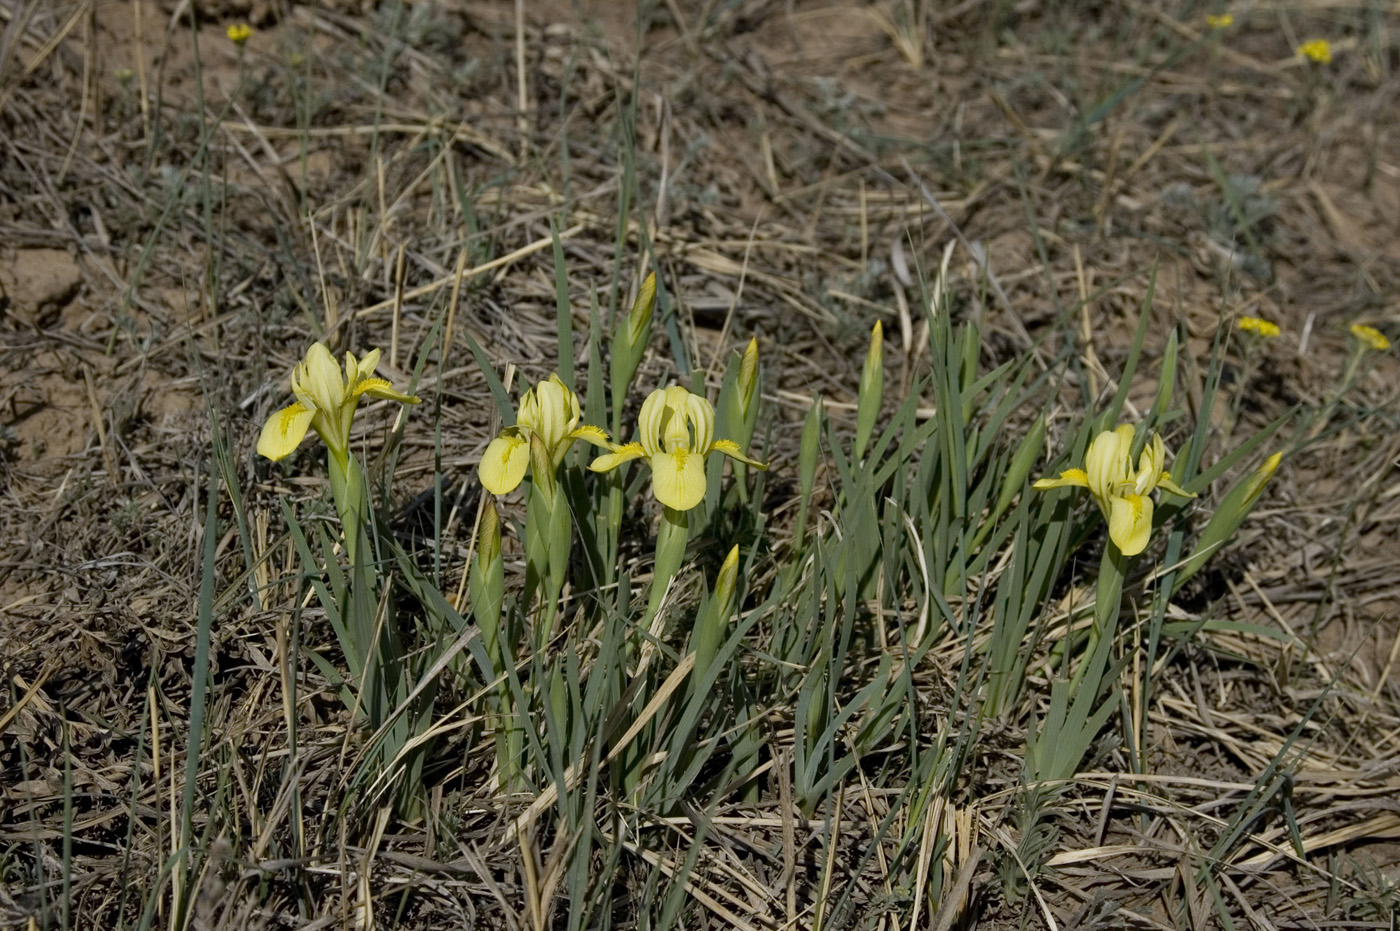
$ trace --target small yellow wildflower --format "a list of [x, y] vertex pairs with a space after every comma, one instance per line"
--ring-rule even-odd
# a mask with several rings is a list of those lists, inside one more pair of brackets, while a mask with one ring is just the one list
[[1279, 336], [1281, 331], [1278, 325], [1270, 321], [1257, 317], [1243, 316], [1236, 323], [1236, 327], [1241, 331], [1254, 333], [1265, 338], [1271, 338]]
[[239, 22], [228, 26], [226, 30], [226, 37], [237, 46], [242, 47], [249, 39], [254, 31], [248, 23]]
[[1298, 55], [1318, 64], [1329, 64], [1332, 59], [1332, 48], [1330, 42], [1325, 39], [1312, 39], [1299, 45], [1295, 51]]
[[1229, 28], [1233, 23], [1233, 16], [1227, 12], [1223, 14], [1206, 16], [1206, 22], [1208, 27], [1215, 30], [1219, 30]]
[[1352, 324], [1350, 329], [1351, 334], [1363, 344], [1377, 351], [1386, 352], [1391, 346], [1390, 341], [1376, 329], [1370, 326], [1362, 324]]
[[1087, 487], [1101, 511], [1108, 520], [1110, 537], [1125, 557], [1137, 555], [1146, 548], [1151, 530], [1154, 505], [1149, 494], [1158, 487], [1181, 497], [1196, 497], [1177, 485], [1165, 468], [1165, 448], [1160, 436], [1155, 434], [1142, 451], [1136, 469], [1131, 460], [1131, 450], [1136, 434], [1134, 425], [1125, 424], [1112, 431], [1103, 431], [1092, 441], [1086, 455], [1085, 468], [1063, 470], [1058, 477], [1040, 479], [1032, 486], [1038, 490], [1069, 486]]
[[341, 460], [346, 460], [349, 452], [351, 422], [361, 397], [365, 395], [406, 404], [417, 404], [421, 399], [396, 391], [388, 380], [373, 376], [381, 353], [377, 348], [358, 361], [352, 353], [346, 353], [343, 377], [340, 367], [325, 345], [318, 342], [312, 344], [303, 361], [297, 365], [291, 377], [291, 389], [297, 399], [295, 403], [276, 412], [266, 421], [257, 446], [258, 453], [274, 461], [284, 458], [296, 449], [310, 428], [315, 430], [334, 454]]
[[766, 471], [767, 465], [747, 457], [736, 442], [714, 438], [715, 416], [713, 407], [707, 399], [678, 386], [654, 390], [643, 403], [639, 417], [640, 441], [611, 447], [611, 452], [594, 460], [589, 468], [596, 472], [607, 472], [635, 458], [647, 458], [652, 471], [654, 496], [665, 506], [681, 512], [693, 508], [704, 499], [706, 488], [705, 458], [715, 451], [758, 469]]

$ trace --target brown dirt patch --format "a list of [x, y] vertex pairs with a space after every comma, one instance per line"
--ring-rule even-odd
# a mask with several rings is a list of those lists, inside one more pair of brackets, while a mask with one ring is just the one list
[[26, 327], [41, 328], [50, 323], [76, 296], [83, 282], [82, 270], [69, 252], [55, 249], [16, 249], [0, 255], [0, 304], [6, 317]]

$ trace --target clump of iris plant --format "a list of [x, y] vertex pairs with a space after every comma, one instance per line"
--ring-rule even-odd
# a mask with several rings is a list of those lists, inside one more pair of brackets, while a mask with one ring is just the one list
[[532, 480], [527, 501], [526, 538], [527, 576], [526, 580], [527, 602], [537, 591], [541, 596], [541, 610], [536, 620], [535, 648], [542, 651], [553, 634], [557, 605], [567, 570], [573, 530], [570, 507], [558, 487], [557, 472], [571, 446], [579, 439], [601, 446], [608, 446], [608, 435], [598, 427], [580, 424], [581, 408], [576, 394], [555, 373], [525, 392], [518, 406], [515, 425], [506, 427], [490, 442], [479, 463], [479, 475], [483, 486], [494, 495], [507, 494], [516, 488], [529, 470]]
[[324, 343], [316, 342], [309, 348], [304, 359], [294, 369], [290, 381], [296, 401], [272, 414], [264, 425], [257, 446], [258, 453], [273, 461], [284, 459], [298, 447], [309, 430], [314, 430], [326, 444], [331, 485], [348, 546], [353, 550], [358, 544], [358, 523], [367, 506], [363, 473], [350, 452], [350, 432], [355, 413], [361, 399], [366, 396], [409, 404], [419, 404], [420, 398], [397, 391], [388, 380], [374, 375], [381, 353], [377, 348], [358, 360], [353, 353], [346, 352], [343, 371]]
[[347, 702], [352, 712], [366, 714], [378, 738], [375, 753], [381, 776], [394, 771], [398, 802], [406, 812], [414, 810], [421, 795], [422, 750], [408, 750], [411, 737], [430, 718], [431, 701], [418, 702], [401, 715], [394, 713], [409, 701], [410, 684], [403, 671], [405, 652], [394, 624], [382, 623], [380, 617], [393, 617], [392, 590], [382, 591], [370, 535], [370, 500], [364, 472], [350, 448], [351, 427], [359, 403], [365, 396], [409, 404], [419, 404], [420, 398], [398, 391], [388, 380], [374, 375], [381, 353], [376, 348], [360, 359], [347, 351], [342, 367], [323, 343], [314, 343], [291, 375], [291, 389], [297, 401], [273, 413], [264, 424], [257, 446], [258, 453], [272, 461], [286, 459], [312, 430], [326, 444], [330, 484], [341, 526], [350, 572], [333, 572], [331, 584], [317, 588], [358, 690]]

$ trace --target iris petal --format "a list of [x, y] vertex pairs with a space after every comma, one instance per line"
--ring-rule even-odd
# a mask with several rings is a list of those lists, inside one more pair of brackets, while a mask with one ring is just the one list
[[312, 398], [315, 406], [328, 414], [339, 410], [345, 399], [345, 380], [338, 364], [325, 346], [319, 342], [313, 344], [308, 351], [304, 361], [298, 368], [297, 374], [300, 378], [301, 390]]
[[678, 510], [688, 510], [696, 506], [704, 499], [706, 484], [704, 457], [683, 447], [678, 447], [668, 452], [660, 452], [651, 456], [650, 461], [653, 474], [653, 487], [655, 496], [663, 505]]
[[710, 447], [711, 451], [719, 452], [731, 458], [761, 470], [767, 470], [768, 464], [753, 459], [744, 454], [738, 444], [731, 440], [720, 439], [713, 441]]
[[356, 397], [365, 394], [375, 398], [393, 400], [401, 403], [412, 404], [420, 403], [421, 399], [417, 397], [399, 392], [392, 387], [392, 383], [385, 379], [376, 377], [370, 377], [360, 380], [353, 390], [352, 397]]
[[609, 445], [608, 434], [600, 428], [590, 425], [582, 425], [571, 431], [566, 438], [572, 440], [581, 440], [606, 449]]
[[377, 348], [371, 351], [358, 361], [356, 374], [358, 379], [368, 379], [373, 375], [381, 355], [381, 350]]
[[657, 441], [660, 437], [667, 409], [666, 398], [666, 389], [659, 388], [650, 393], [643, 402], [638, 419], [638, 430], [642, 444], [648, 455], [658, 453], [661, 449]]
[[1043, 490], [1052, 488], [1072, 486], [1090, 488], [1088, 474], [1082, 469], [1072, 468], [1061, 472], [1058, 478], [1044, 478], [1037, 480], [1032, 487], [1037, 490]]
[[1173, 479], [1169, 471], [1163, 471], [1157, 483], [1157, 487], [1172, 494], [1187, 498], [1194, 498], [1198, 496], [1187, 491], [1176, 483]]
[[304, 437], [315, 414], [315, 410], [298, 402], [275, 412], [265, 423], [257, 445], [257, 452], [267, 458], [275, 461], [284, 458], [296, 449]]
[[629, 461], [645, 456], [646, 452], [641, 443], [629, 443], [624, 445], [613, 447], [611, 452], [596, 458], [589, 465], [590, 470], [597, 472], [605, 472], [610, 471]]
[[479, 466], [481, 484], [490, 492], [497, 495], [505, 494], [515, 489], [522, 480], [530, 461], [529, 443], [517, 432], [513, 430], [504, 433], [492, 440], [483, 454]]
[[1124, 556], [1135, 556], [1146, 548], [1151, 532], [1153, 509], [1152, 499], [1144, 495], [1130, 495], [1111, 498], [1109, 513], [1109, 534]]

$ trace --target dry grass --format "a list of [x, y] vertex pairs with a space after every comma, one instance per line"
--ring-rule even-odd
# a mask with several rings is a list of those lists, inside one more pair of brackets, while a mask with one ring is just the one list
[[[372, 910], [384, 927], [565, 927], [558, 879], [569, 849], [543, 816], [515, 839], [507, 829], [533, 801], [494, 792], [491, 748], [463, 705], [439, 751], [427, 820], [346, 823], [339, 808], [357, 736], [317, 667], [285, 668], [288, 637], [323, 645], [329, 635], [281, 572], [295, 563], [277, 499], [320, 508], [320, 484], [254, 460], [255, 433], [310, 339], [384, 348], [387, 372], [412, 371], [434, 321], [451, 321], [447, 353], [431, 352], [419, 386], [438, 428], [408, 431], [392, 497], [405, 541], [431, 537], [434, 474], [444, 478], [443, 590], [455, 592], [471, 540], [475, 463], [491, 434], [491, 400], [466, 336], [531, 382], [556, 365], [551, 220], [563, 238], [577, 331], [587, 333], [589, 306], [624, 307], [639, 254], [651, 255], [673, 310], [642, 371], [651, 385], [689, 357], [717, 387], [729, 351], [759, 334], [768, 381], [771, 537], [792, 533], [797, 439], [813, 391], [848, 423], [869, 323], [885, 319], [893, 386], [927, 368], [915, 276], [959, 238], [953, 283], [960, 313], [987, 304], [986, 363], [1052, 351], [1063, 314], [1082, 316], [1085, 383], [1067, 386], [1063, 426], [1115, 386], [1154, 263], [1159, 267], [1145, 371], [1177, 322], [1203, 360], [1222, 315], [1258, 314], [1284, 326], [1240, 381], [1226, 382], [1220, 430], [1243, 436], [1295, 406], [1322, 406], [1347, 356], [1346, 324], [1362, 319], [1395, 333], [1400, 276], [1400, 152], [1393, 128], [1399, 19], [1381, 4], [1259, 3], [1211, 36], [1200, 4], [894, 3], [869, 8], [764, 2], [639, 6], [528, 4], [522, 23], [511, 4], [201, 3], [197, 50], [184, 5], [6, 0], [0, 7], [0, 494], [0, 916], [18, 926], [122, 927], [161, 897], [185, 770], [205, 494], [223, 441], [245, 499], [220, 501], [214, 667], [193, 835], [208, 859], [192, 890], [194, 927], [344, 927]], [[897, 851], [898, 784], [882, 756], [805, 821], [791, 801], [788, 697], [766, 707], [769, 745], [755, 795], [719, 807], [689, 872], [685, 927], [1143, 927], [1392, 928], [1399, 884], [1400, 488], [1396, 360], [1389, 356], [1345, 398], [1343, 415], [1288, 464], [1236, 542], [1174, 607], [1171, 619], [1243, 622], [1271, 635], [1205, 628], [1163, 665], [1141, 774], [1110, 735], [1045, 822], [1027, 814], [1018, 754], [1048, 666], [1037, 664], [1021, 707], [982, 726], [950, 799], [928, 808], [926, 837], [953, 837], [949, 848]], [[598, 830], [622, 858], [609, 926], [631, 927], [651, 882], [665, 890], [694, 836], [694, 813], [654, 823], [660, 843]], [[955, 639], [916, 672], [924, 733], [960, 733]], [[1308, 67], [1291, 50], [1312, 35], [1332, 38], [1333, 64]], [[940, 911], [916, 902], [938, 857], [949, 875]], [[222, 29], [251, 9], [257, 29], [241, 60]], [[376, 448], [392, 412], [370, 407], [359, 434]], [[1148, 407], [1156, 385], [1145, 375], [1129, 403]], [[1046, 863], [1028, 882], [1015, 863], [1029, 853]], [[235, 517], [246, 514], [252, 576]]]

